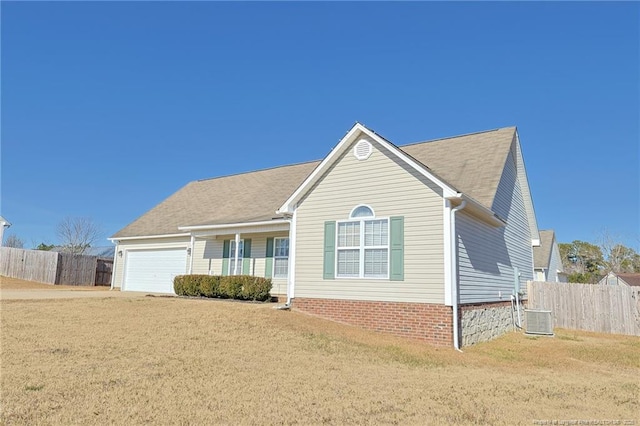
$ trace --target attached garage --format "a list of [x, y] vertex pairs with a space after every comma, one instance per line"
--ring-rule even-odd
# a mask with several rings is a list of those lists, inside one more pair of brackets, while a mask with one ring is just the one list
[[182, 275], [186, 273], [187, 261], [187, 254], [185, 248], [173, 248], [169, 249], [139, 250], [127, 250], [123, 290], [128, 291], [153, 292], [156, 293], [174, 293], [173, 288], [173, 278], [177, 275]]

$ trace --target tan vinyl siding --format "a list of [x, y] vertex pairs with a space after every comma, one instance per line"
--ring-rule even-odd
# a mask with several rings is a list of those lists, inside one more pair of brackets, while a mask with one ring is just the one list
[[526, 292], [526, 282], [533, 279], [533, 257], [530, 228], [521, 187], [518, 181], [515, 152], [512, 152], [507, 159], [493, 207], [497, 214], [507, 219], [507, 226], [500, 228], [494, 228], [481, 222], [462, 211], [458, 213], [456, 221], [456, 231], [458, 239], [459, 260], [460, 303], [473, 303], [509, 300], [514, 288], [514, 267], [518, 268], [520, 275], [520, 289]]
[[[296, 213], [297, 228], [296, 257], [295, 297], [406, 302], [444, 303], [443, 202], [440, 188], [395, 158], [385, 149], [371, 140], [374, 148], [372, 155], [365, 161], [357, 160], [350, 149], [342, 156], [301, 202]], [[371, 207], [378, 218], [404, 216], [404, 281], [391, 281], [387, 279], [323, 279], [323, 261], [324, 221], [347, 220], [352, 209], [359, 204], [365, 204]]]
[[[184, 247], [186, 249], [190, 243], [190, 238], [186, 236], [179, 237], [140, 239], [121, 241], [116, 248], [116, 259], [114, 263], [114, 288], [121, 288], [124, 275], [126, 254], [127, 250], [159, 249]], [[123, 252], [122, 258], [118, 254], [119, 250]]]
[[[194, 245], [193, 274], [205, 274], [218, 275], [222, 274], [222, 266], [223, 244], [223, 240], [234, 240], [236, 236], [230, 234], [207, 238], [197, 238]], [[241, 234], [241, 239], [251, 239], [251, 262], [250, 273], [256, 276], [265, 277], [265, 271], [266, 243], [267, 238], [274, 237], [288, 237], [288, 232], [273, 232], [271, 233], [249, 234]], [[272, 278], [273, 285], [271, 292], [272, 295], [286, 295], [287, 289], [287, 278]]]

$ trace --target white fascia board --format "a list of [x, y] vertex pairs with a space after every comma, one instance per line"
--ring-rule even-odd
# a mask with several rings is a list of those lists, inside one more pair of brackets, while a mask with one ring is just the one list
[[456, 190], [448, 185], [428, 171], [424, 166], [418, 163], [407, 155], [397, 147], [391, 144], [368, 129], [360, 123], [356, 123], [352, 128], [340, 141], [317, 167], [277, 211], [278, 214], [291, 213], [295, 210], [295, 205], [308, 189], [312, 187], [320, 177], [360, 134], [364, 134], [391, 152], [422, 175], [442, 188], [444, 197], [453, 197], [457, 194]]
[[228, 224], [208, 225], [186, 226], [178, 227], [178, 229], [186, 231], [194, 231], [215, 230], [219, 230], [231, 228], [244, 228], [251, 227], [275, 225], [288, 224], [288, 220], [284, 219], [279, 219], [275, 220], [255, 222], [233, 223]]
[[322, 175], [322, 172], [328, 168], [327, 165], [331, 164], [341, 153], [348, 144], [354, 140], [358, 131], [364, 131], [365, 127], [358, 123], [356, 123], [313, 171], [305, 180], [284, 203], [276, 212], [278, 214], [292, 214], [295, 209], [295, 205], [306, 189], [314, 184], [318, 178]]
[[108, 238], [111, 242], [116, 244], [120, 241], [134, 240], [145, 239], [150, 239], [167, 238], [178, 237], [189, 236], [191, 233], [180, 233], [178, 234], [170, 234], [154, 235], [140, 236], [126, 237], [122, 237]]

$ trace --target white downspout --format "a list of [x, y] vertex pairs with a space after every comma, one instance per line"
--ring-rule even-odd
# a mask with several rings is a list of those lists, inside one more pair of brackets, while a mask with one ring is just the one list
[[451, 255], [451, 284], [453, 312], [453, 330], [454, 348], [461, 352], [459, 338], [459, 295], [457, 269], [458, 260], [457, 255], [458, 250], [457, 247], [456, 229], [455, 222], [456, 212], [463, 209], [466, 205], [466, 201], [462, 200], [461, 204], [451, 210], [451, 224], [450, 228], [451, 234], [451, 242], [450, 246], [451, 250], [450, 257]]
[[239, 254], [240, 234], [236, 232], [235, 237], [235, 258], [234, 271], [234, 275], [238, 275], [238, 266]]

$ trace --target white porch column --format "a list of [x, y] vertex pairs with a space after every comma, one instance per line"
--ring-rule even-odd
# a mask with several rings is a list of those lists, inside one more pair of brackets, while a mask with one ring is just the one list
[[295, 208], [292, 217], [290, 221], [289, 234], [289, 249], [288, 272], [288, 283], [287, 294], [288, 298], [287, 303], [290, 303], [295, 296], [295, 276], [296, 254], [296, 233], [297, 229], [296, 224], [296, 220], [297, 208]]
[[234, 271], [234, 275], [238, 275], [238, 266], [239, 254], [240, 234], [236, 232], [235, 237], [235, 256]]
[[195, 235], [191, 234], [190, 248], [189, 251], [189, 265], [188, 274], [190, 275], [192, 274], [193, 266], [193, 260], [195, 245]]

